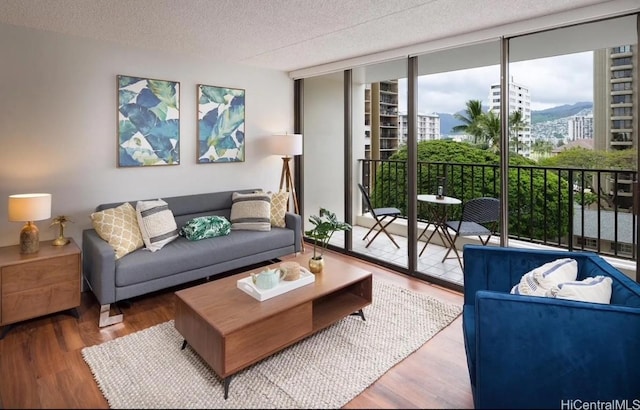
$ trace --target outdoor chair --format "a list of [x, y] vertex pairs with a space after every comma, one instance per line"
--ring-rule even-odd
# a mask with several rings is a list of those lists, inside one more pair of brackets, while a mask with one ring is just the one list
[[462, 268], [462, 261], [455, 244], [458, 237], [466, 237], [477, 236], [483, 246], [487, 244], [492, 235], [496, 230], [497, 224], [499, 220], [500, 202], [498, 198], [484, 197], [469, 200], [463, 204], [461, 220], [446, 221], [446, 227], [455, 233], [451, 246], [443, 258], [443, 263], [453, 248]]
[[[362, 184], [357, 184], [366, 202], [368, 209], [375, 221], [375, 223], [364, 236], [362, 240], [366, 240], [369, 234], [377, 227], [379, 227], [379, 229], [373, 237], [369, 241], [365, 247], [368, 247], [376, 238], [383, 231], [386, 235], [394, 244], [397, 248], [401, 248], [385, 228], [394, 221], [397, 217], [401, 215], [401, 211], [397, 208], [392, 207], [378, 208], [373, 207], [367, 191]], [[391, 219], [385, 221], [386, 217]]]

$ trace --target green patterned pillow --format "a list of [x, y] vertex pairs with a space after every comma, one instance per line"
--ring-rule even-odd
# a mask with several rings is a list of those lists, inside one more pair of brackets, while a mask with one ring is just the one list
[[231, 228], [231, 224], [227, 219], [221, 216], [204, 216], [202, 217], [197, 217], [190, 220], [180, 229], [180, 235], [183, 236], [192, 241], [215, 237], [229, 235]]

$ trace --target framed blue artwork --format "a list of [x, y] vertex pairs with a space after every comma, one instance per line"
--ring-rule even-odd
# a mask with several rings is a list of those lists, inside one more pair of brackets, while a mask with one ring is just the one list
[[118, 167], [132, 167], [170, 165], [180, 165], [180, 129], [179, 124], [180, 104], [180, 82], [160, 80], [138, 77], [117, 75], [118, 101]]
[[198, 108], [198, 140], [197, 163], [245, 162], [245, 90], [204, 85], [199, 84], [197, 88]]

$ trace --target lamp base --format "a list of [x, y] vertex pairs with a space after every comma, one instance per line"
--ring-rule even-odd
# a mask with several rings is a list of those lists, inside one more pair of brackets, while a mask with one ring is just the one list
[[52, 245], [55, 246], [62, 246], [66, 245], [70, 243], [70, 241], [69, 239], [62, 236], [60, 236], [52, 241]]
[[39, 250], [39, 231], [36, 225], [31, 222], [27, 222], [20, 232], [20, 254], [26, 254], [37, 253]]

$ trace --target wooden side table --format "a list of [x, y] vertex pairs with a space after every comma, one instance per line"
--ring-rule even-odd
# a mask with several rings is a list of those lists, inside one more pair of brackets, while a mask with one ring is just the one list
[[81, 304], [81, 251], [72, 239], [69, 244], [62, 246], [52, 246], [52, 241], [44, 241], [40, 243], [40, 251], [34, 254], [21, 255], [19, 245], [0, 247], [0, 326], [4, 327], [0, 336], [1, 340], [15, 323], [29, 319], [57, 312], [68, 310], [78, 319], [76, 308]]

